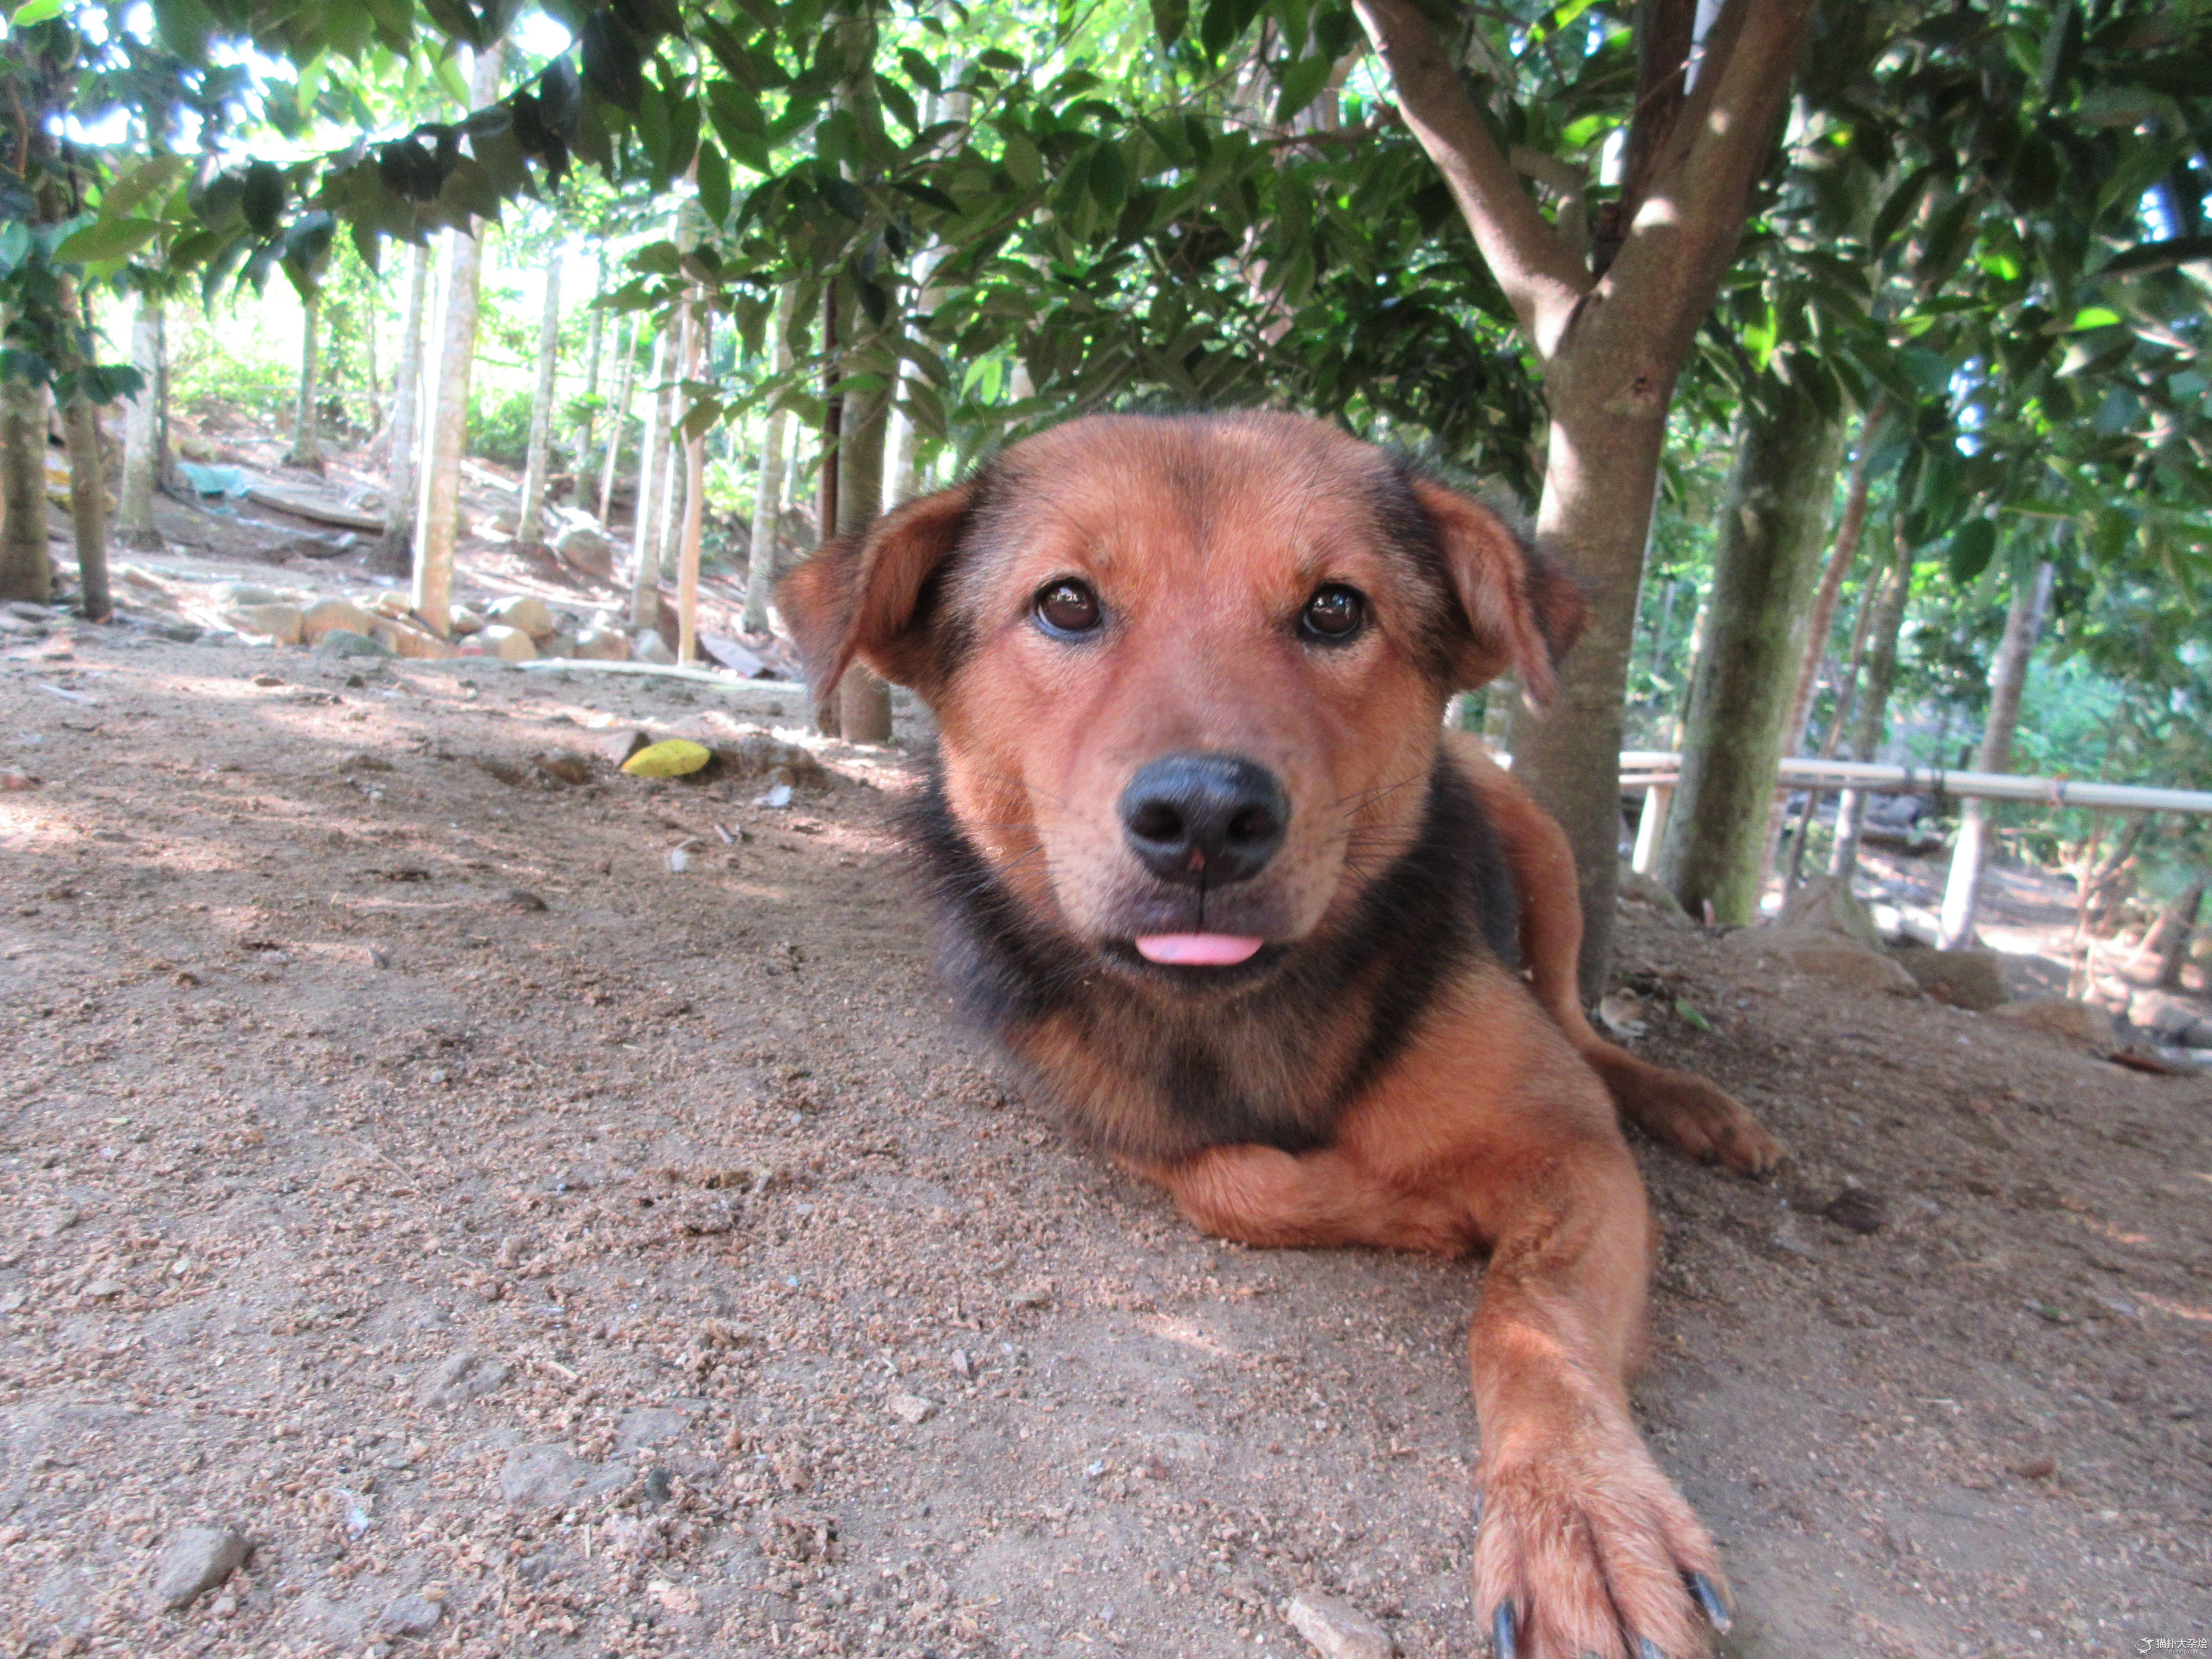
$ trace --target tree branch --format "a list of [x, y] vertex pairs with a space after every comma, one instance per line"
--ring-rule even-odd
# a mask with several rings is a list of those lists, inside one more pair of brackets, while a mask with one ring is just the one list
[[1814, 11], [1814, 0], [1729, 0], [1708, 35], [1697, 82], [1662, 144], [1646, 196], [1638, 206], [1608, 281], [1619, 289], [1673, 296], [1655, 319], [1658, 325], [1685, 342], [1702, 320], [1738, 242], [1755, 184], [1765, 168]]
[[1354, 0], [1355, 12], [1391, 75], [1403, 118], [1445, 181], [1482, 254], [1540, 358], [1548, 358], [1592, 280], [1585, 264], [1571, 252], [1543, 216], [1496, 144], [1428, 23], [1407, 0]]

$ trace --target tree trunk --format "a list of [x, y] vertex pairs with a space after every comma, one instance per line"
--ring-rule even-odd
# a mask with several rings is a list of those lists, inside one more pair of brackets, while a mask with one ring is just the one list
[[597, 402], [599, 388], [605, 318], [606, 313], [598, 302], [605, 291], [606, 255], [603, 245], [598, 260], [587, 329], [583, 413], [575, 445], [574, 468], [580, 475], [592, 452], [596, 431]]
[[[844, 399], [838, 453], [838, 534], [850, 535], [860, 533], [881, 510], [889, 395], [888, 386], [872, 392], [848, 393]], [[888, 742], [893, 732], [889, 686], [865, 665], [856, 662], [846, 672], [837, 690], [839, 732], [848, 742]]]
[[610, 523], [614, 488], [617, 481], [618, 464], [630, 412], [634, 384], [638, 325], [634, 318], [625, 324], [617, 369], [612, 422], [603, 465], [598, 515], [602, 526]]
[[[1785, 757], [1800, 753], [1807, 733], [1808, 714], [1818, 685], [1843, 586], [1855, 562], [1867, 512], [1874, 437], [1887, 407], [1886, 395], [1878, 397], [1863, 417], [1843, 509], [1838, 519], [1829, 559], [1814, 597], [1806, 629], [1806, 644], [1782, 736], [1780, 753]], [[1762, 874], [1771, 870], [1784, 819], [1785, 796], [1778, 793], [1774, 799], [1760, 867]], [[1820, 793], [1814, 790], [1808, 799], [1808, 808]]]
[[167, 347], [165, 311], [156, 313], [156, 360], [158, 366], [155, 397], [156, 422], [157, 489], [173, 495], [183, 493], [183, 480], [178, 464], [179, 458], [170, 440], [171, 366]]
[[132, 330], [133, 361], [144, 382], [140, 392], [130, 402], [125, 413], [124, 457], [115, 536], [123, 547], [143, 550], [159, 550], [165, 543], [154, 520], [155, 497], [161, 470], [159, 391], [161, 380], [161, 301], [150, 294], [140, 294]]
[[633, 523], [633, 575], [629, 626], [637, 630], [656, 626], [659, 611], [659, 549], [655, 538], [655, 483], [660, 470], [657, 463], [665, 447], [663, 416], [665, 401], [661, 387], [670, 370], [669, 339], [665, 331], [654, 331], [651, 376], [644, 414]]
[[537, 381], [516, 540], [522, 547], [543, 545], [546, 485], [550, 469], [560, 327], [560, 271], [564, 251], [557, 246], [546, 264], [544, 299], [538, 343]]
[[[81, 612], [90, 622], [106, 622], [113, 614], [107, 564], [106, 500], [103, 449], [97, 407], [80, 391], [62, 407], [64, 436], [70, 468], [70, 511], [79, 577]], [[64, 276], [60, 286], [60, 306], [74, 337], [89, 345], [91, 330], [75, 282]]]
[[[1875, 759], [1885, 735], [1887, 702], [1893, 685], [1901, 627], [1910, 593], [1914, 560], [1900, 529], [1894, 538], [1892, 556], [1883, 572], [1876, 592], [1869, 598], [1874, 610], [1869, 629], [1865, 668], [1854, 709], [1851, 758], [1863, 762]], [[1839, 793], [1837, 820], [1828, 873], [1848, 883], [1855, 872], [1866, 799], [1865, 792], [1848, 788]]]
[[[697, 653], [696, 602], [703, 524], [703, 479], [705, 462], [705, 434], [701, 432], [684, 435], [683, 444], [685, 479], [684, 507], [677, 572], [679, 635], [678, 659], [680, 665], [695, 662]], [[686, 380], [696, 380], [708, 347], [708, 314], [704, 308], [704, 297], [695, 290], [686, 311], [684, 331], [684, 367]]]
[[[1868, 641], [1876, 611], [1875, 594], [1880, 585], [1877, 573], [1862, 592], [1832, 710], [1817, 753], [1821, 759], [1833, 757], [1849, 726], [1859, 690]], [[1799, 884], [1811, 828], [1826, 791], [1815, 787], [1808, 790], [1804, 808], [1797, 820], [1782, 879], [1784, 900]]]
[[1769, 406], [1747, 406], [1717, 538], [1711, 622], [1682, 743], [1683, 764], [1659, 859], [1658, 877], [1693, 917], [1709, 902], [1717, 921], [1741, 925], [1756, 921], [1778, 767], [1808, 619], [1807, 611], [1842, 446], [1842, 429], [1805, 396], [1776, 387]]
[[[785, 468], [784, 449], [788, 416], [772, 407], [767, 411], [751, 528], [746, 599], [741, 625], [746, 633], [764, 633], [769, 628], [768, 605], [780, 572], [781, 514]], [[796, 287], [787, 286], [781, 297], [775, 323], [774, 362], [777, 377], [789, 374], [793, 356], [789, 338], [796, 301]]]
[[52, 572], [48, 547], [50, 526], [46, 494], [47, 395], [44, 386], [10, 375], [0, 380], [0, 498], [4, 498], [4, 515], [0, 515], [0, 599], [46, 605], [52, 600]]
[[1591, 261], [1547, 222], [1499, 147], [1459, 70], [1412, 0], [1354, 0], [1354, 10], [1388, 72], [1401, 117], [1431, 159], [1543, 368], [1552, 422], [1538, 533], [1575, 553], [1576, 569], [1593, 588], [1593, 615], [1582, 642], [1565, 662], [1558, 702], [1516, 742], [1516, 771], [1560, 824], [1575, 852], [1584, 928], [1580, 988], [1593, 1003], [1607, 984], [1621, 830], [1618, 759], [1641, 568], [1669, 404], [1680, 369], [1733, 258], [1757, 179], [1765, 170], [1813, 12], [1812, 0], [1723, 0], [1701, 37], [1678, 4], [1638, 7], [1639, 38], [1661, 21], [1701, 51], [1694, 78], [1655, 33], [1635, 89], [1629, 149], [1642, 159]]
[[[2046, 562], [2038, 565], [2031, 576], [2015, 583], [2004, 633], [1990, 672], [1991, 702], [1974, 769], [1996, 774], [2008, 770], [2029, 663], [2041, 626], [2053, 578], [2053, 565]], [[1974, 913], [1987, 854], [1990, 803], [1978, 799], [1965, 801], [1941, 913], [1938, 941], [1940, 948], [1956, 950], [1975, 940]]]
[[411, 249], [400, 338], [396, 346], [391, 417], [388, 424], [384, 537], [368, 561], [371, 570], [391, 574], [405, 574], [413, 538], [417, 499], [417, 465], [420, 440], [422, 336], [432, 255], [427, 245]]
[[[416, 556], [410, 599], [413, 612], [438, 635], [448, 635], [455, 550], [459, 538], [460, 465], [465, 446], [469, 395], [476, 347], [483, 245], [480, 236], [456, 229], [448, 233], [448, 270], [434, 411], [430, 418], [418, 508]], [[495, 43], [477, 55], [471, 76], [471, 93], [473, 107], [488, 106], [495, 92], [503, 43]]]
[[684, 484], [678, 428], [686, 406], [681, 386], [684, 324], [680, 313], [671, 317], [666, 342], [666, 369], [659, 396], [659, 442], [655, 455], [656, 489], [653, 533], [656, 570], [661, 580], [673, 578]]
[[303, 337], [293, 441], [284, 464], [319, 472], [325, 468], [319, 441], [317, 391], [321, 307], [319, 298], [307, 300], [303, 305]]
[[2164, 908], [2144, 940], [2142, 954], [2154, 963], [2153, 988], [2171, 991], [2180, 987], [2181, 973], [2197, 930], [2197, 922], [2207, 887], [2207, 881], [2201, 877], [2172, 903]]

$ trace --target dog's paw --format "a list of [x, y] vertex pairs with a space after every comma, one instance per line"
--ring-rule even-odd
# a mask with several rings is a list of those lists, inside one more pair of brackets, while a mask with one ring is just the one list
[[1593, 1427], [1493, 1467], [1484, 1458], [1474, 1576], [1476, 1609], [1500, 1659], [1691, 1659], [1706, 1651], [1711, 1632], [1729, 1627], [1725, 1589], [1711, 1537], [1628, 1426]]
[[1711, 1083], [1691, 1074], [1654, 1066], [1614, 1049], [1612, 1054], [1590, 1056], [1623, 1114], [1645, 1132], [1698, 1159], [1754, 1176], [1769, 1173], [1785, 1154], [1785, 1149], [1740, 1102]]

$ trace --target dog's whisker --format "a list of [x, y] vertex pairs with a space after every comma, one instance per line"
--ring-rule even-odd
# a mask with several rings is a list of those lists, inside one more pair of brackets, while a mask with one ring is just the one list
[[1424, 779], [1426, 774], [1416, 774], [1394, 783], [1376, 786], [1365, 790], [1357, 791], [1339, 798], [1335, 805], [1345, 811], [1346, 816], [1352, 816], [1393, 793]]

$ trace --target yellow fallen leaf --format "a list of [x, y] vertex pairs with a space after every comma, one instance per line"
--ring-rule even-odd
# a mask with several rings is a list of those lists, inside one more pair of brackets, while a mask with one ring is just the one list
[[712, 751], [701, 744], [684, 739], [669, 739], [647, 746], [632, 756], [622, 766], [623, 772], [634, 776], [663, 778], [688, 775], [704, 768], [712, 758]]

